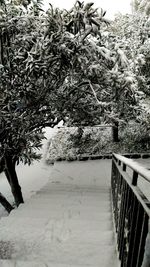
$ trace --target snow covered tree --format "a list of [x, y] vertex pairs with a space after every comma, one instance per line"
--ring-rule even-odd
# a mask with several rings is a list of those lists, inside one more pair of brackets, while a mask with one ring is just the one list
[[[106, 29], [100, 31], [99, 27], [103, 25], [97, 24], [101, 22], [109, 23], [103, 18], [103, 13], [99, 16], [95, 13], [97, 17], [96, 19], [90, 21], [86, 21], [84, 12], [83, 11], [84, 7], [77, 5], [75, 14], [80, 17], [80, 30], [78, 33], [79, 26], [75, 24], [76, 20], [70, 15], [70, 20], [67, 26], [68, 38], [72, 38], [72, 44], [74, 40], [81, 45], [76, 48], [76, 52], [73, 56], [71, 72], [69, 72], [61, 88], [62, 99], [64, 99], [64, 104], [62, 112], [67, 120], [70, 124], [92, 124], [101, 123], [101, 121], [112, 122], [118, 131], [117, 126], [119, 121], [128, 120], [128, 119], [136, 116], [137, 112], [138, 93], [136, 80], [133, 73], [128, 67], [129, 63], [126, 56], [117, 43], [116, 39], [106, 35], [107, 33]], [[67, 47], [63, 45], [63, 47], [67, 52]], [[114, 140], [118, 140], [117, 136]], [[80, 43], [82, 41], [82, 46]]]
[[[1, 162], [12, 191], [15, 200], [16, 206], [23, 202], [23, 198], [15, 168], [17, 162], [21, 160], [29, 164], [33, 158], [40, 158], [36, 154], [34, 149], [41, 147], [42, 130], [36, 127], [35, 125], [39, 118], [37, 114], [35, 121], [34, 119], [34, 115], [36, 111], [33, 106], [31, 108], [29, 102], [30, 102], [29, 97], [33, 97], [29, 89], [26, 88], [27, 84], [24, 81], [29, 73], [23, 71], [22, 67], [26, 67], [19, 62], [19, 53], [16, 54], [18, 48], [18, 52], [21, 46], [17, 41], [18, 36], [23, 38], [24, 31], [22, 31], [24, 25], [20, 23], [26, 21], [28, 26], [26, 30], [26, 35], [30, 29], [28, 29], [34, 26], [30, 23], [29, 19], [26, 20], [25, 14], [22, 15], [22, 20], [17, 25], [16, 23], [20, 18], [23, 12], [21, 8], [14, 5], [5, 4], [5, 8], [2, 11], [0, 25], [0, 36], [1, 38], [0, 45], [0, 105], [1, 109], [0, 114], [0, 148]], [[30, 46], [30, 40], [27, 42], [28, 36], [25, 37], [24, 44], [24, 49]], [[28, 99], [26, 104], [23, 96], [26, 96], [26, 90], [29, 90]], [[34, 106], [36, 100], [34, 98]], [[3, 202], [4, 204], [4, 197]]]
[[150, 1], [148, 0], [133, 0], [132, 2], [133, 12], [144, 13], [142, 14], [149, 15], [150, 13]]
[[133, 120], [140, 122], [145, 125], [145, 121], [149, 122], [149, 115], [147, 111], [147, 105], [143, 104], [148, 100], [146, 99], [150, 94], [150, 55], [149, 57], [150, 51], [150, 43], [149, 34], [150, 24], [149, 17], [142, 13], [142, 14], [138, 12], [132, 15], [124, 15], [126, 16], [121, 15], [117, 16], [113, 24], [111, 25], [109, 34], [112, 35], [112, 31], [114, 33], [115, 37], [127, 56], [128, 58], [129, 69], [133, 74], [136, 80], [138, 90], [137, 95], [139, 99], [139, 104], [141, 104], [137, 107], [139, 110], [139, 116]]
[[[80, 124], [81, 125], [92, 125], [101, 121], [112, 122], [118, 131], [118, 123], [132, 117], [135, 117], [138, 111], [137, 105], [138, 101], [137, 83], [132, 72], [128, 67], [128, 60], [121, 48], [116, 39], [107, 34], [105, 27], [101, 30], [103, 24], [108, 25], [109, 23], [105, 18], [105, 12], [93, 8], [93, 3], [85, 4], [77, 1], [71, 11], [55, 9], [50, 5], [49, 9], [46, 13], [42, 12], [40, 6], [34, 5], [29, 8], [28, 4], [24, 10], [20, 5], [12, 3], [3, 5], [0, 20], [0, 115], [0, 150], [1, 160], [4, 164], [5, 173], [12, 190], [15, 200], [17, 206], [24, 201], [15, 168], [17, 162], [23, 161], [30, 164], [32, 158], [36, 158], [35, 148], [38, 149], [41, 145], [41, 141], [43, 137], [42, 129], [46, 126], [54, 127], [61, 119], [70, 125]], [[115, 136], [117, 142], [119, 138]]]
[[112, 33], [112, 28], [114, 33], [124, 50], [129, 60], [130, 69], [133, 71], [137, 78], [138, 85], [139, 91], [144, 91], [148, 96], [150, 92], [150, 78], [149, 71], [150, 59], [149, 55], [150, 51], [150, 47], [149, 42], [150, 42], [149, 35], [150, 24], [149, 17], [147, 16], [142, 15], [138, 14], [134, 14], [136, 15], [118, 16], [116, 19], [113, 25], [114, 26], [110, 28]]

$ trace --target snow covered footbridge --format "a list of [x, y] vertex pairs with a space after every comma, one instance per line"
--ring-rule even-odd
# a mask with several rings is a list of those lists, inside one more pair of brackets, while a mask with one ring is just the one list
[[[148, 230], [149, 207], [148, 201], [137, 188], [136, 184], [138, 175], [138, 170], [132, 170], [129, 168], [130, 164], [121, 157], [114, 155], [112, 165], [111, 160], [89, 160], [85, 162], [73, 162], [69, 163], [65, 162], [55, 163], [48, 183], [29, 200], [16, 210], [12, 211], [10, 215], [0, 220], [0, 252], [1, 256], [0, 267], [98, 267], [139, 266], [146, 267], [150, 265], [144, 265], [148, 259], [147, 254], [144, 255], [145, 243], [148, 251], [148, 238], [146, 242]], [[115, 215], [115, 226], [114, 228], [112, 210]], [[149, 171], [145, 171], [144, 175], [149, 175]], [[111, 192], [111, 178], [112, 176], [112, 195]], [[132, 185], [132, 175], [134, 179], [134, 185]], [[111, 165], [113, 167], [111, 176]], [[117, 242], [119, 253], [117, 252]]]

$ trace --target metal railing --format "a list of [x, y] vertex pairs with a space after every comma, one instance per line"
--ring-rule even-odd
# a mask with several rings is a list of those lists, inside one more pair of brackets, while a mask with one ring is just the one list
[[138, 178], [141, 179], [143, 178], [150, 190], [150, 171], [141, 166], [132, 160], [116, 154], [113, 154], [112, 161], [112, 175], [111, 179], [112, 195], [112, 199], [114, 219], [116, 233], [117, 245], [121, 267], [140, 267], [149, 266], [150, 262], [146, 265], [143, 264], [143, 258], [145, 262], [147, 255], [146, 257], [145, 248], [149, 241], [145, 241], [148, 236], [148, 227], [150, 215], [150, 202], [143, 193], [138, 186]]

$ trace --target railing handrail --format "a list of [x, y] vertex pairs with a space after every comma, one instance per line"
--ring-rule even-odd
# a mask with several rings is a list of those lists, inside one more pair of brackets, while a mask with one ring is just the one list
[[129, 159], [125, 157], [115, 153], [113, 153], [113, 156], [119, 161], [120, 161], [128, 167], [130, 168], [141, 176], [148, 182], [150, 183], [150, 170], [148, 170], [144, 167], [141, 164], [137, 163], [131, 159]]

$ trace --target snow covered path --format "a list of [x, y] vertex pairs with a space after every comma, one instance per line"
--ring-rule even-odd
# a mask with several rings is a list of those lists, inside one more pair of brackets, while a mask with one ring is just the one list
[[0, 260], [1, 267], [79, 267], [117, 267], [118, 263], [115, 248], [111, 211], [110, 190], [110, 180], [111, 160], [95, 160], [97, 161], [77, 162], [69, 163], [65, 162], [56, 163], [51, 173], [49, 181], [41, 190], [34, 195], [16, 210], [12, 211], [11, 215], [0, 220], [0, 244], [3, 240], [3, 247], [7, 247], [6, 253], [3, 253], [3, 258], [9, 260]]

